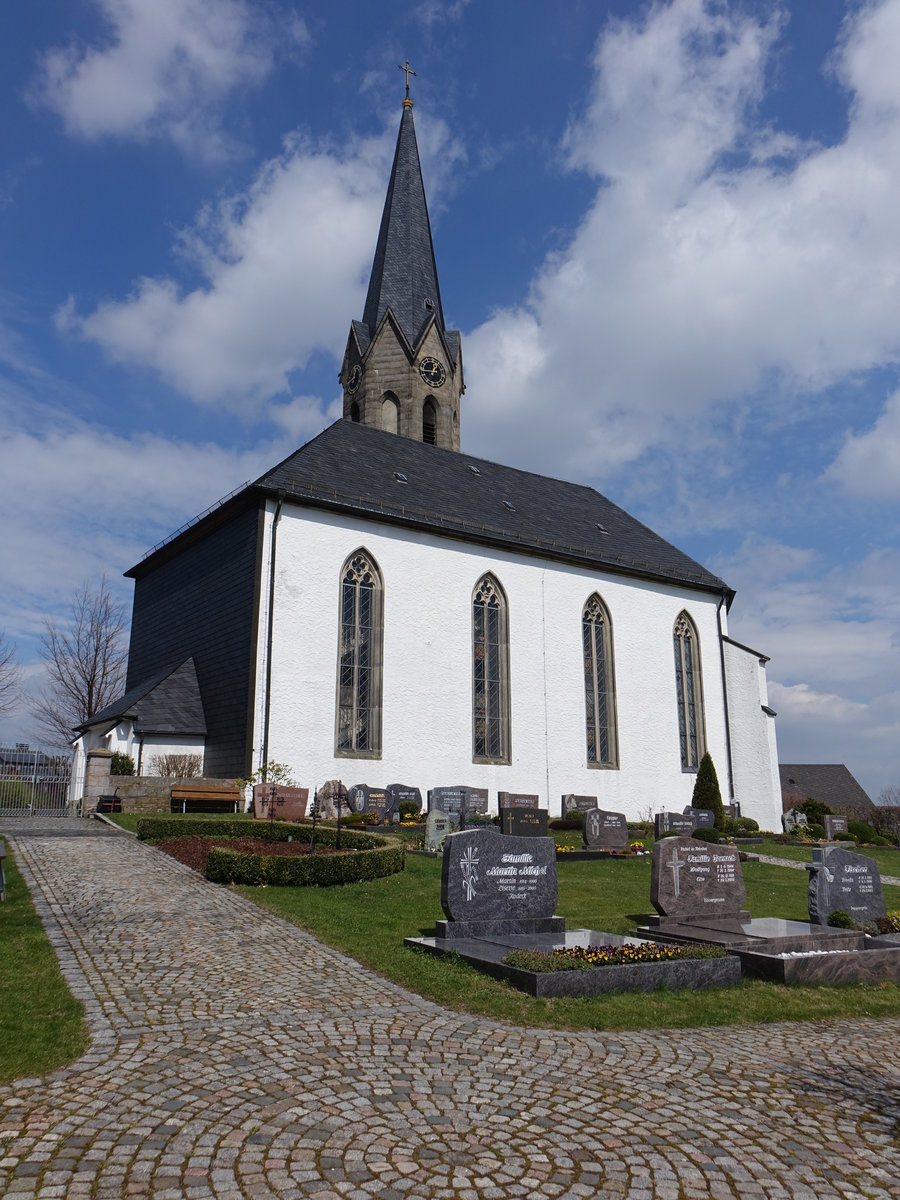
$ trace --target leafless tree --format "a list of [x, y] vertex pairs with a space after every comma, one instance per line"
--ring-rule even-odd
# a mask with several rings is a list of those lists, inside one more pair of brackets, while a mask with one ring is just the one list
[[124, 685], [127, 656], [125, 640], [126, 617], [124, 608], [114, 602], [107, 582], [104, 576], [94, 591], [86, 581], [74, 596], [71, 604], [69, 621], [63, 627], [47, 620], [41, 642], [41, 654], [46, 666], [48, 681], [46, 688], [33, 706], [33, 712], [40, 722], [43, 734], [55, 745], [69, 744], [76, 727], [104, 708], [121, 694]]
[[200, 754], [178, 754], [173, 753], [154, 755], [150, 761], [150, 767], [154, 774], [161, 777], [188, 778], [192, 779], [201, 776], [202, 762]]
[[15, 647], [4, 634], [0, 632], [0, 715], [4, 715], [14, 710], [20, 698], [20, 689], [22, 674], [17, 661]]
[[879, 795], [879, 804], [883, 806], [900, 807], [900, 785], [892, 784], [883, 788]]

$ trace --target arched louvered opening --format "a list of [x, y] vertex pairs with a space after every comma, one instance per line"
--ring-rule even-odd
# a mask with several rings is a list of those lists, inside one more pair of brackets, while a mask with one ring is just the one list
[[423, 405], [422, 422], [422, 441], [427, 444], [436, 445], [437, 423], [437, 411], [433, 400], [429, 397]]
[[357, 401], [352, 401], [350, 408], [350, 418], [352, 422], [359, 423], [360, 419], [360, 410]]
[[399, 433], [399, 403], [396, 396], [389, 392], [384, 395], [382, 402], [381, 428], [385, 431], [395, 434]]

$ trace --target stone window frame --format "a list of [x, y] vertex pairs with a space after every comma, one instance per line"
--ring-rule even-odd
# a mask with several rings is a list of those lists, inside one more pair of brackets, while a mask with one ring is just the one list
[[[400, 401], [393, 391], [385, 391], [382, 396], [379, 417], [379, 429], [399, 435], [400, 427]], [[392, 414], [390, 426], [386, 423], [385, 414], [389, 411], [388, 405]]]
[[[600, 595], [594, 591], [582, 607], [582, 642], [584, 681], [586, 760], [589, 769], [619, 769], [619, 759], [615, 670], [612, 623], [608, 607]], [[605, 757], [598, 757], [605, 731]], [[592, 758], [592, 732], [594, 757]], [[605, 709], [605, 720], [601, 718]]]
[[[362, 545], [355, 550], [345, 559], [339, 575], [334, 753], [336, 757], [370, 759], [380, 759], [382, 754], [384, 581], [377, 559]], [[362, 648], [368, 650], [368, 702], [364, 710], [367, 719], [361, 724], [360, 697], [360, 668], [359, 655]], [[360, 620], [363, 585], [367, 580], [371, 585], [368, 643], [362, 640]], [[365, 745], [359, 745], [361, 731], [365, 732]], [[352, 601], [347, 590], [349, 584], [352, 588]], [[350, 677], [348, 682], [345, 673], [349, 667]], [[353, 618], [349, 622], [344, 618], [349, 615]], [[349, 739], [345, 731], [350, 728]], [[342, 720], [345, 713], [350, 715]]]
[[[509, 648], [509, 623], [508, 600], [502, 585], [494, 574], [488, 571], [481, 576], [473, 589], [471, 602], [472, 622], [472, 739], [473, 763], [506, 764], [511, 763], [511, 722]], [[479, 670], [479, 658], [489, 670], [490, 646], [481, 639], [484, 649], [479, 657], [479, 625], [484, 632], [488, 624], [485, 618], [490, 610], [496, 612], [496, 651], [494, 680], [487, 678], [484, 669]], [[487, 728], [479, 734], [480, 720], [497, 722], [499, 738], [495, 744], [496, 752], [492, 753]], [[479, 691], [484, 695], [484, 718], [479, 713]], [[491, 707], [496, 714], [493, 718], [487, 715]], [[479, 623], [479, 608], [484, 611]]]
[[[422, 407], [422, 440], [424, 444], [437, 445], [438, 431], [438, 406], [433, 396], [429, 395], [424, 401]], [[426, 438], [426, 431], [429, 427], [426, 417], [429, 409], [433, 415], [433, 422], [430, 426], [433, 436], [431, 439]]]
[[673, 628], [673, 640], [675, 660], [676, 701], [677, 707], [680, 751], [682, 771], [695, 774], [706, 749], [705, 710], [703, 694], [700, 640], [696, 625], [686, 610], [682, 610], [676, 619]]

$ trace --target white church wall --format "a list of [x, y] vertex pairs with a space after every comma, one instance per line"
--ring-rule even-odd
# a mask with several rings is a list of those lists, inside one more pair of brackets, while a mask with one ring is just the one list
[[200, 760], [200, 768], [196, 775], [202, 776], [205, 745], [205, 740], [202, 736], [188, 737], [176, 737], [164, 735], [149, 735], [144, 738], [140, 758], [140, 769], [137, 773], [143, 776], [154, 776], [163, 773], [156, 769], [156, 759], [168, 755], [197, 755]]
[[[695, 775], [680, 768], [672, 630], [680, 610], [688, 610], [700, 639], [707, 744], [723, 779], [727, 777], [724, 711], [715, 596], [665, 584], [656, 585], [406, 530], [285, 504], [279, 521], [268, 759], [290, 763], [302, 783], [313, 787], [333, 777], [380, 786], [399, 781], [422, 788], [461, 783], [488, 788], [494, 809], [498, 790], [537, 792], [555, 815], [563, 792], [598, 795], [600, 804], [635, 817], [664, 809], [679, 811], [690, 801]], [[334, 755], [339, 576], [345, 558], [362, 545], [375, 557], [384, 579], [383, 747], [379, 759]], [[502, 583], [509, 605], [512, 758], [509, 765], [472, 763], [472, 593], [479, 579], [488, 570]], [[596, 590], [611, 612], [617, 688], [619, 769], [594, 769], [586, 764], [581, 618], [584, 602]], [[264, 553], [254, 739], [255, 765], [259, 764], [264, 735], [266, 614], [269, 575]], [[268, 514], [269, 543], [274, 504]]]
[[735, 797], [740, 804], [742, 815], [756, 819], [761, 829], [780, 830], [781, 798], [774, 719], [763, 710], [767, 700], [765, 665], [758, 654], [726, 640], [724, 646], [731, 738]]

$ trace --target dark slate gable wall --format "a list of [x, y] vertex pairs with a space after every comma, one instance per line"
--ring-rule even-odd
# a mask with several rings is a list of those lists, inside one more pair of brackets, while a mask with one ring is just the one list
[[256, 588], [259, 509], [252, 507], [136, 580], [126, 689], [132, 687], [162, 668], [193, 654], [208, 729], [205, 772], [209, 776], [233, 777], [249, 775], [248, 729], [251, 680], [255, 666]]

